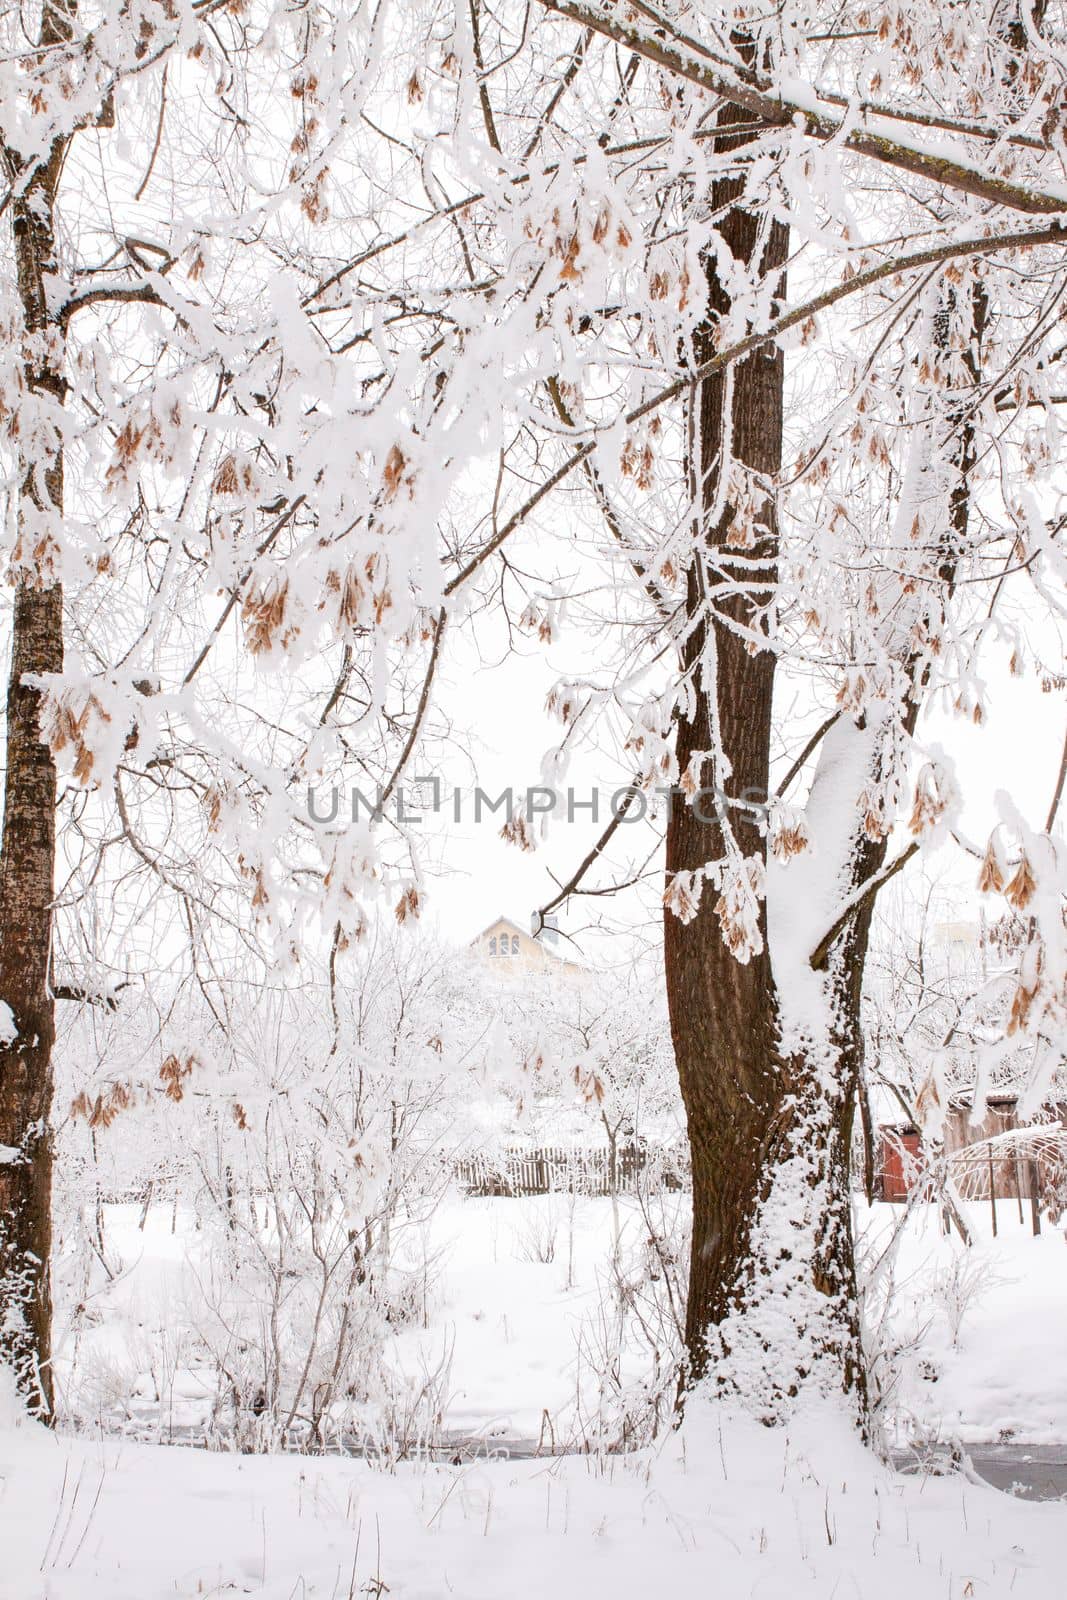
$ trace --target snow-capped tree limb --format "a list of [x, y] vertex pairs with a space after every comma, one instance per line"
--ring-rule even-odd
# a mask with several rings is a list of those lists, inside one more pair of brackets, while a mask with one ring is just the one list
[[[749, 81], [695, 48], [679, 41], [665, 22], [652, 32], [576, 0], [537, 0], [546, 10], [607, 36], [660, 67], [759, 117], [768, 128], [794, 128], [823, 143], [836, 140], [840, 147], [947, 188], [1023, 213], [1053, 215], [1067, 212], [1067, 192], [1019, 184], [920, 143], [890, 137], [869, 126], [853, 126], [853, 110], [844, 119], [824, 109], [817, 91], [804, 84], [778, 89], [754, 75]], [[855, 115], [862, 118], [862, 109], [857, 105]]]
[[[623, 420], [628, 427], [646, 419], [716, 373], [738, 363], [762, 347], [846, 299], [909, 271], [940, 263], [993, 254], [1002, 249], [1023, 249], [1046, 244], [1067, 245], [1067, 221], [990, 236], [950, 241], [891, 258], [850, 277], [775, 318], [765, 330], [750, 332], [627, 412]], [[445, 585], [445, 598], [453, 596], [527, 520], [540, 504], [578, 467], [583, 465], [596, 451], [599, 441], [592, 437], [564, 460]]]
[[52, 984], [52, 995], [55, 1000], [83, 1004], [97, 1005], [114, 1012], [119, 1006], [118, 995], [122, 989], [129, 987], [129, 982], [124, 982], [106, 990], [94, 989], [90, 987], [66, 983]]

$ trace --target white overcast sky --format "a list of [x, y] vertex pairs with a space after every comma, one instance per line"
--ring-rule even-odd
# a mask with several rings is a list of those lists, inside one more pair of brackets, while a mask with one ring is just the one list
[[[499, 838], [500, 818], [485, 816], [477, 827], [471, 818], [472, 797], [465, 794], [466, 818], [458, 828], [446, 818], [433, 856], [437, 863], [428, 884], [430, 914], [449, 941], [466, 942], [501, 912], [526, 927], [531, 912], [555, 892], [551, 872], [566, 880], [607, 821], [606, 795], [625, 781], [625, 771], [612, 756], [579, 751], [567, 779], [579, 790], [601, 786], [601, 821], [596, 825], [584, 818], [553, 820], [547, 840], [529, 855]], [[994, 794], [1006, 787], [1032, 826], [1043, 827], [1059, 766], [1067, 717], [1062, 693], [1041, 694], [1033, 680], [1009, 677], [1005, 652], [997, 658], [1001, 669], [986, 679], [985, 722], [977, 728], [967, 718], [936, 711], [922, 723], [919, 737], [942, 746], [955, 760], [964, 803], [961, 826], [967, 836], [983, 847], [996, 817]], [[475, 781], [494, 795], [506, 786], [540, 782], [540, 758], [559, 738], [560, 724], [544, 712], [545, 697], [563, 660], [563, 648], [526, 642], [523, 655], [480, 661], [470, 644], [455, 634], [443, 675], [441, 700], [471, 729], [470, 762], [449, 763], [454, 773], [477, 773], [456, 779], [472, 788]], [[594, 917], [607, 916], [614, 925], [652, 928], [661, 889], [654, 877], [643, 895], [625, 894], [613, 900], [576, 901], [562, 915], [562, 928], [574, 930], [587, 946], [600, 942], [578, 932]], [[971, 899], [975, 865], [950, 844], [929, 857], [929, 870], [957, 888], [963, 910]], [[616, 861], [651, 846], [649, 829], [628, 827], [617, 835], [623, 851]]]

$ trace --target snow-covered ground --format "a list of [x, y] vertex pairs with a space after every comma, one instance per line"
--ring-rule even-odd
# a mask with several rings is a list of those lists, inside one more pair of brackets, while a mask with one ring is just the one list
[[[450, 1198], [423, 1222], [410, 1223], [397, 1240], [422, 1317], [392, 1336], [391, 1363], [416, 1386], [431, 1379], [447, 1431], [574, 1444], [594, 1412], [606, 1348], [620, 1360], [624, 1377], [639, 1377], [648, 1353], [625, 1343], [611, 1350], [612, 1314], [602, 1311], [609, 1286], [613, 1222], [611, 1201], [559, 1195], [515, 1200]], [[901, 1352], [889, 1408], [898, 1443], [910, 1438], [1067, 1443], [1067, 1364], [1061, 1360], [1067, 1317], [1067, 1242], [1061, 1229], [1047, 1227], [1038, 1239], [1010, 1202], [998, 1206], [999, 1238], [992, 1240], [988, 1204], [966, 1208], [977, 1242], [969, 1251], [942, 1235], [935, 1210], [918, 1206], [900, 1239], [888, 1333]], [[59, 1350], [59, 1372], [84, 1420], [112, 1427], [135, 1422], [144, 1436], [167, 1439], [203, 1425], [215, 1386], [211, 1372], [199, 1364], [196, 1307], [211, 1298], [212, 1254], [186, 1212], [154, 1207], [141, 1230], [139, 1207], [107, 1207], [105, 1233], [115, 1281], [100, 1282]], [[633, 1269], [648, 1231], [633, 1201], [620, 1201], [621, 1257]], [[858, 1216], [865, 1250], [880, 1252], [901, 1212], [880, 1204]], [[682, 1234], [681, 1198], [673, 1231]]]
[[[1008, 1600], [1059, 1600], [1067, 1503], [1028, 1504], [961, 1475], [906, 1477], [881, 1464], [833, 1408], [799, 1414], [785, 1429], [770, 1429], [695, 1400], [682, 1427], [643, 1451], [524, 1460], [404, 1461], [389, 1471], [359, 1458], [247, 1455], [138, 1442], [112, 1431], [53, 1434], [20, 1418], [11, 1392], [0, 1392], [0, 1600], [149, 1600], [249, 1594], [263, 1600], [544, 1600], [610, 1593], [614, 1600], [708, 1600]], [[400, 1241], [414, 1284], [424, 1284], [427, 1327], [410, 1325], [397, 1335], [392, 1358], [417, 1376], [449, 1351], [447, 1426], [536, 1438], [547, 1413], [561, 1443], [574, 1420], [576, 1387], [593, 1380], [590, 1350], [612, 1237], [611, 1202], [550, 1197], [528, 1201], [453, 1199]], [[966, 1255], [920, 1210], [902, 1239], [891, 1328], [908, 1350], [896, 1402], [903, 1425], [935, 1437], [1067, 1439], [1067, 1386], [1061, 1352], [1067, 1297], [1067, 1243], [1058, 1229], [1035, 1240], [1005, 1205], [996, 1244], [978, 1206], [969, 1215], [982, 1240]], [[98, 1399], [100, 1420], [114, 1428], [121, 1412], [157, 1436], [202, 1418], [209, 1379], [197, 1367], [189, 1310], [212, 1278], [211, 1250], [184, 1213], [157, 1208], [141, 1230], [136, 1207], [112, 1207], [104, 1222], [114, 1281], [94, 1293], [61, 1357], [61, 1375]], [[867, 1247], [883, 1245], [898, 1213], [882, 1206], [861, 1218]], [[641, 1245], [638, 1213], [622, 1206], [623, 1245], [633, 1257]]]
[[1030, 1505], [960, 1477], [909, 1479], [880, 1466], [835, 1413], [801, 1416], [785, 1430], [772, 1430], [695, 1405], [681, 1434], [669, 1434], [657, 1450], [626, 1458], [569, 1457], [548, 1462], [476, 1462], [457, 1467], [402, 1464], [391, 1475], [360, 1461], [299, 1457], [251, 1457], [103, 1439], [57, 1437], [32, 1424], [13, 1426], [13, 1406], [0, 1401], [0, 1595], [3, 1600], [172, 1600], [176, 1597], [250, 1595], [266, 1600], [446, 1600], [566, 1600], [603, 1592], [621, 1600], [721, 1598], [730, 1600], [898, 1600], [1052, 1600], [1062, 1592], [1061, 1568], [1067, 1518], [1063, 1504]]
[[[976, 1242], [965, 1251], [956, 1236], [944, 1237], [934, 1208], [916, 1207], [903, 1232], [896, 1263], [890, 1332], [903, 1349], [898, 1386], [889, 1403], [896, 1438], [1067, 1443], [1067, 1363], [1062, 1359], [1067, 1322], [1067, 1238], [1058, 1227], [1033, 1238], [1028, 1212], [1021, 1223], [1013, 1202], [998, 1204], [998, 1238], [992, 1240], [989, 1204], [964, 1207]], [[581, 1200], [572, 1210], [565, 1198], [547, 1196], [517, 1201], [465, 1201], [442, 1209], [433, 1221], [433, 1247], [444, 1251], [436, 1326], [447, 1328], [453, 1340], [449, 1426], [474, 1432], [495, 1427], [508, 1434], [538, 1438], [546, 1413], [561, 1440], [575, 1435], [576, 1390], [593, 1388], [601, 1322], [597, 1309], [609, 1277], [611, 1206], [606, 1199]], [[885, 1248], [901, 1209], [878, 1204], [858, 1217], [866, 1248]], [[623, 1205], [623, 1251], [638, 1247], [644, 1230], [635, 1207]], [[411, 1361], [412, 1334], [401, 1340], [402, 1359]], [[550, 1243], [556, 1253], [549, 1264], [536, 1258]], [[428, 1357], [434, 1344], [421, 1335], [416, 1342]], [[640, 1354], [630, 1352], [635, 1373]]]
[[[1028, 1203], [1021, 1221], [1014, 1200], [997, 1203], [998, 1237], [993, 1239], [989, 1202], [963, 1207], [976, 1242], [970, 1249], [962, 1248], [957, 1236], [944, 1237], [934, 1207], [917, 1206], [904, 1232], [896, 1268], [890, 1324], [894, 1339], [904, 1350], [897, 1358], [901, 1378], [889, 1406], [899, 1442], [911, 1437], [981, 1442], [1067, 1444], [1067, 1363], [1063, 1358], [1067, 1328], [1067, 1234], [1044, 1221], [1042, 1235], [1033, 1237]], [[898, 1209], [879, 1205], [861, 1218], [868, 1247], [887, 1241]]]

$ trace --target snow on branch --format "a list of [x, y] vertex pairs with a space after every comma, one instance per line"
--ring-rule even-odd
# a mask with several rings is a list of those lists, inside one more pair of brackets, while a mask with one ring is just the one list
[[[920, 250], [885, 259], [869, 269], [857, 273], [786, 312], [763, 330], [753, 330], [627, 412], [622, 421], [628, 427], [645, 419], [693, 388], [846, 298], [908, 271], [971, 257], [995, 254], [999, 249], [1024, 249], [1046, 244], [1067, 244], [1067, 222], [1055, 222], [1010, 233], [949, 240]], [[595, 436], [585, 441], [536, 487], [534, 491], [447, 583], [443, 590], [446, 600], [459, 590], [535, 511], [548, 495], [594, 454], [599, 441]]]
[[894, 137], [877, 129], [876, 117], [859, 105], [842, 116], [835, 115], [822, 96], [807, 83], [785, 79], [780, 87], [720, 62], [702, 46], [679, 37], [665, 19], [657, 22], [654, 33], [576, 0], [538, 0], [545, 9], [607, 36], [662, 68], [758, 116], [768, 127], [794, 128], [823, 143], [835, 141], [840, 147], [951, 189], [1024, 213], [1052, 215], [1067, 212], [1067, 189], [1030, 187], [975, 166], [948, 150], [931, 146], [916, 138]]

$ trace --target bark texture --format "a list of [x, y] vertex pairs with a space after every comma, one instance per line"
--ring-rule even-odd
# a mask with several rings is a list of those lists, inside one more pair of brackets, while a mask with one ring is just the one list
[[18, 1036], [0, 1047], [0, 1144], [7, 1146], [7, 1158], [0, 1166], [0, 1355], [12, 1365], [20, 1391], [30, 1408], [50, 1416], [53, 1399], [50, 1360], [51, 1296], [50, 1291], [52, 1151], [50, 1129], [54, 1008], [48, 986], [54, 853], [56, 772], [49, 748], [38, 739], [39, 695], [22, 682], [24, 673], [60, 670], [62, 663], [61, 595], [58, 587], [37, 590], [22, 582], [16, 590], [13, 645], [7, 701], [7, 755], [0, 891], [0, 995], [12, 1013]]
[[[55, 845], [56, 770], [50, 749], [40, 738], [40, 694], [25, 677], [62, 670], [63, 658], [62, 592], [54, 568], [56, 520], [63, 511], [63, 462], [59, 434], [31, 460], [24, 460], [6, 713], [6, 757], [0, 873], [0, 997], [10, 1009], [17, 1035], [0, 1045], [0, 1257], [0, 1357], [12, 1366], [20, 1393], [33, 1413], [48, 1417], [52, 1412], [50, 1257], [52, 1151], [50, 1125], [55, 1008], [49, 984]], [[7, 168], [21, 188], [13, 204], [12, 236], [25, 333], [24, 381], [28, 400], [37, 406], [37, 440], [47, 434], [46, 412], [63, 404], [62, 333], [49, 299], [49, 276], [54, 270], [54, 206], [66, 143], [57, 139], [43, 162], [26, 172], [10, 149], [5, 152]], [[62, 3], [44, 6], [39, 41], [45, 48], [69, 39], [72, 10]]]
[[[862, 971], [841, 962], [841, 1043], [848, 1042], [848, 1058], [826, 1072], [835, 1044], [827, 1037], [818, 1058], [782, 1050], [778, 1001], [768, 947], [765, 906], [761, 918], [762, 948], [740, 960], [723, 937], [716, 894], [705, 889], [692, 921], [665, 913], [665, 963], [673, 1042], [688, 1122], [693, 1172], [693, 1231], [686, 1332], [689, 1384], [702, 1379], [740, 1396], [772, 1421], [817, 1366], [842, 1388], [863, 1396], [847, 1180], [854, 1076], [859, 1057], [858, 1002]], [[781, 467], [784, 362], [773, 347], [699, 386], [691, 404], [690, 449], [697, 522], [688, 585], [684, 666], [690, 688], [689, 712], [677, 715], [676, 750], [679, 772], [726, 797], [734, 847], [764, 866], [767, 842], [754, 813], [729, 802], [768, 797], [775, 665], [773, 650], [757, 646], [776, 577], [778, 530], [773, 496], [758, 486], [772, 483]], [[712, 192], [722, 241], [736, 259], [757, 265], [781, 295], [789, 237], [784, 226], [759, 221], [737, 204], [739, 184], [721, 179]], [[694, 872], [728, 854], [722, 819], [710, 797], [693, 806], [676, 795], [667, 831], [667, 875]], [[714, 350], [715, 328], [730, 304], [713, 259], [708, 259], [709, 317], [695, 355], [701, 361]], [[750, 509], [743, 513], [721, 475], [730, 458], [744, 470]], [[855, 954], [866, 943], [866, 926], [854, 923], [847, 938]], [[739, 116], [729, 107], [719, 118], [724, 129]], [[745, 138], [723, 134], [720, 150]], [[742, 1326], [745, 1356], [736, 1348]]]
[[[850, 1158], [853, 1118], [863, 1071], [862, 988], [875, 896], [865, 897], [830, 945], [821, 970], [820, 1026], [801, 1037], [775, 985], [763, 912], [762, 947], [740, 961], [723, 936], [716, 897], [705, 890], [692, 920], [665, 914], [665, 956], [672, 1034], [690, 1136], [693, 1177], [693, 1232], [686, 1334], [689, 1384], [703, 1379], [776, 1421], [805, 1386], [846, 1392], [862, 1421], [866, 1402], [850, 1205]], [[716, 802], [705, 794], [694, 806], [676, 795], [667, 831], [667, 881], [735, 853], [766, 866], [766, 838], [742, 801], [768, 797], [775, 663], [772, 648], [758, 648], [776, 567], [778, 536], [773, 500], [757, 491], [781, 469], [783, 358], [775, 349], [758, 355], [700, 386], [691, 403], [690, 450], [697, 523], [688, 582], [684, 663], [690, 697], [675, 726], [678, 773], [725, 797], [733, 840], [728, 840]], [[912, 733], [925, 683], [921, 660], [904, 645], [896, 653], [905, 690], [883, 725], [845, 715], [824, 741], [808, 808], [814, 819], [841, 783], [878, 791], [890, 720]], [[973, 420], [963, 399], [949, 419], [945, 531], [931, 564], [938, 580], [936, 607], [948, 604], [967, 538], [976, 447]], [[713, 194], [723, 244], [772, 282], [786, 260], [787, 234], [731, 205], [739, 191], [720, 181]], [[869, 836], [855, 813], [819, 849], [841, 904], [883, 871], [887, 840]], [[989, 309], [980, 283], [969, 299], [970, 338], [960, 361], [963, 396], [980, 378], [980, 347]], [[703, 360], [714, 348], [715, 324], [730, 308], [713, 259], [708, 261], [709, 319], [695, 357]], [[948, 356], [956, 291], [948, 290], [934, 339], [941, 358]], [[749, 533], [740, 528], [737, 488], [747, 480]], [[735, 484], [721, 481], [730, 458], [743, 469]]]

